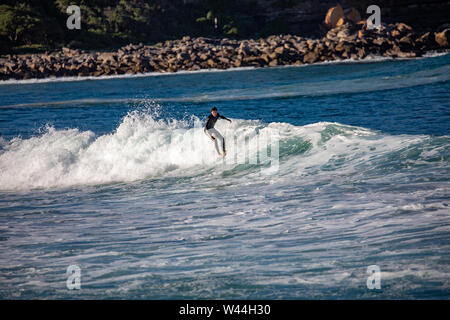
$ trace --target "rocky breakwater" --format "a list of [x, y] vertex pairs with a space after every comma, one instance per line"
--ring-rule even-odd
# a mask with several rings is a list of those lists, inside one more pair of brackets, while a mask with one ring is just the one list
[[407, 58], [418, 57], [430, 50], [449, 49], [450, 29], [443, 27], [435, 32], [417, 33], [408, 25], [401, 23], [383, 25], [378, 29], [369, 29], [364, 21], [355, 22], [346, 18], [339, 18], [322, 38], [312, 39], [303, 38], [295, 35], [276, 35], [254, 40], [242, 40], [199, 38], [184, 37], [180, 40], [168, 41], [153, 46], [141, 45], [127, 45], [113, 52], [90, 52], [81, 50], [64, 48], [58, 52], [42, 54], [16, 55], [9, 55], [0, 59], [0, 79], [23, 79], [74, 76], [92, 76], [133, 74], [151, 72], [174, 72], [182, 70], [223, 69], [238, 67], [270, 67], [284, 65], [299, 65], [327, 61], [350, 59], [363, 59], [371, 55], [398, 58]]

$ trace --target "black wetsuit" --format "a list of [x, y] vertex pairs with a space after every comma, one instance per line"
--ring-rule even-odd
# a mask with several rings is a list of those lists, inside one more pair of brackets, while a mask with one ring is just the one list
[[[205, 125], [204, 131], [215, 141], [216, 150], [220, 155], [219, 149], [216, 138], [218, 138], [218, 140], [222, 142], [222, 149], [224, 153], [226, 152], [225, 145], [225, 140], [219, 132], [215, 129], [214, 128], [215, 124], [219, 118], [224, 119], [230, 121], [232, 121], [218, 113], [217, 112], [217, 116], [214, 117], [212, 114], [209, 115], [207, 121]], [[214, 133], [217, 136], [213, 136]]]
[[217, 116], [215, 117], [211, 114], [208, 116], [207, 121], [205, 127], [206, 130], [208, 130], [212, 128], [214, 128], [216, 121], [220, 118], [225, 120], [229, 120], [229, 119], [223, 116], [218, 113], [217, 112]]

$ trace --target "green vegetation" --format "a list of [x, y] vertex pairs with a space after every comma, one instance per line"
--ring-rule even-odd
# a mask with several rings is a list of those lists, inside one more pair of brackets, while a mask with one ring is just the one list
[[[47, 50], [58, 49], [64, 46], [87, 49], [102, 48], [116, 48], [125, 44], [141, 42], [147, 44], [178, 38], [186, 35], [197, 36], [241, 38], [258, 36], [258, 31], [264, 28], [265, 24], [254, 17], [258, 7], [256, 1], [222, 0], [201, 0], [195, 1], [173, 0], [62, 0], [3, 0], [0, 6], [0, 52], [4, 53]], [[66, 21], [69, 16], [66, 12], [67, 7], [74, 4], [80, 6], [81, 12], [81, 30], [69, 30], [66, 26]], [[264, 33], [271, 32], [265, 26]]]
[[34, 45], [38, 44], [42, 46], [50, 46], [63, 40], [64, 34], [60, 24], [57, 19], [52, 18], [52, 14], [56, 14], [56, 7], [48, 6], [46, 1], [42, 1], [43, 5], [36, 5], [34, 1], [3, 1], [5, 4], [0, 5], [0, 44], [2, 51], [6, 51], [14, 46]]
[[[206, 0], [198, 2], [198, 4], [203, 10], [203, 12], [207, 12], [205, 16], [201, 16], [195, 20], [200, 26], [201, 34], [206, 35], [213, 36], [213, 35], [236, 38], [243, 38], [252, 36], [258, 33], [259, 26], [255, 16], [258, 6], [256, 1], [245, 2], [237, 0]], [[215, 22], [217, 18], [217, 27], [216, 29]]]
[[[302, 22], [295, 19], [295, 12], [301, 7], [309, 8], [314, 15], [314, 23], [309, 18], [308, 23], [320, 24], [323, 18], [318, 15], [314, 8], [320, 5], [321, 1], [309, 0], [272, 0], [268, 1], [252, 0], [0, 0], [0, 54], [8, 53], [59, 49], [63, 46], [86, 49], [113, 49], [129, 43], [138, 43], [151, 44], [179, 38], [188, 35], [194, 37], [202, 36], [221, 38], [225, 37], [238, 39], [263, 37], [274, 34], [294, 33], [304, 36], [311, 36], [317, 28], [313, 26], [302, 26]], [[433, 24], [429, 22], [429, 26], [437, 27], [436, 23], [448, 22], [446, 5], [439, 5], [437, 1], [428, 11], [432, 14], [432, 19], [425, 18], [421, 20], [421, 27], [427, 27], [426, 20], [437, 21]], [[69, 5], [79, 5], [81, 10], [81, 30], [69, 30], [66, 26], [68, 15], [65, 11]], [[348, 3], [364, 12], [367, 1], [352, 1]], [[409, 17], [400, 12], [402, 21], [408, 22], [414, 17]], [[397, 21], [397, 16], [390, 16], [391, 21]], [[386, 0], [379, 0], [387, 6], [390, 2]], [[283, 10], [290, 13], [282, 14]]]
[[[264, 14], [268, 8], [261, 8], [258, 1], [252, 0], [87, 0], [2, 0], [0, 6], [0, 54], [10, 53], [58, 49], [64, 46], [86, 49], [113, 49], [129, 43], [138, 43], [151, 44], [188, 36], [224, 37], [240, 39], [245, 38], [254, 38], [271, 34], [287, 33], [291, 31], [288, 24], [279, 18], [275, 21], [266, 21]], [[69, 5], [78, 5], [81, 10], [81, 30], [70, 30], [65, 26], [69, 15], [65, 12]], [[273, 3], [279, 7], [286, 7], [295, 4], [293, 0], [278, 0]]]

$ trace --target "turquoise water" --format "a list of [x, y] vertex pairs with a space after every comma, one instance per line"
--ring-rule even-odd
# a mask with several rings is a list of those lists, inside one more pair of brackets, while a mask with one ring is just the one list
[[[4, 299], [104, 298], [137, 299], [211, 298], [270, 299], [323, 299], [450, 298], [450, 208], [450, 54], [412, 60], [322, 64], [307, 66], [138, 76], [90, 80], [60, 79], [3, 82], [0, 86], [0, 278], [0, 297]], [[201, 128], [212, 104], [234, 122], [219, 121], [215, 127], [224, 135], [229, 149], [226, 161], [219, 158]], [[68, 290], [66, 270], [71, 264], [81, 268], [81, 290]], [[380, 266], [381, 288], [372, 290], [367, 287], [367, 266]], [[265, 145], [273, 162], [261, 161]]]

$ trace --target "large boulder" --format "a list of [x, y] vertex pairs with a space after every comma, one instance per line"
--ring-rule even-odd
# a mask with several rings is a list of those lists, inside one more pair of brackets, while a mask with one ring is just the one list
[[264, 53], [260, 56], [261, 59], [265, 61], [266, 64], [269, 64], [270, 63], [270, 59], [268, 54]]
[[269, 65], [270, 67], [274, 67], [279, 65], [279, 63], [278, 59], [273, 59], [275, 60], [270, 61]]
[[412, 27], [408, 25], [407, 25], [404, 23], [397, 23], [396, 25], [396, 29], [401, 32], [408, 32], [412, 31]]
[[316, 62], [319, 61], [319, 56], [317, 52], [312, 51], [308, 53], [303, 57], [303, 62], [307, 64], [311, 64]]
[[435, 37], [434, 39], [434, 34], [430, 32], [427, 32], [425, 33], [416, 39], [415, 44], [415, 46], [423, 50], [428, 50], [431, 48], [435, 48], [436, 46]]
[[65, 47], [63, 47], [61, 51], [62, 51], [63, 54], [69, 57], [72, 57], [77, 56], [81, 54], [81, 51], [78, 49], [72, 49]]
[[361, 16], [358, 10], [354, 8], [350, 8], [346, 14], [346, 18], [350, 20], [355, 24], [361, 21]]
[[241, 43], [239, 47], [238, 52], [239, 55], [243, 55], [244, 56], [249, 54], [250, 53], [250, 49], [247, 43], [247, 41], [246, 43], [245, 41]]
[[112, 52], [103, 52], [98, 56], [98, 60], [100, 60], [104, 62], [117, 62], [117, 54], [116, 54]]
[[207, 62], [208, 66], [212, 68], [216, 67], [216, 62], [212, 59], [208, 59]]
[[338, 5], [329, 9], [326, 15], [325, 20], [325, 24], [332, 28], [336, 27], [337, 24], [339, 20], [340, 19], [344, 17], [344, 12], [342, 7], [338, 3]]
[[446, 29], [441, 32], [437, 33], [435, 33], [435, 39], [436, 43], [438, 43], [440, 47], [445, 48], [449, 47], [450, 39], [450, 29]]
[[177, 54], [177, 59], [180, 60], [190, 60], [191, 58], [189, 54], [185, 52], [182, 52]]
[[274, 52], [275, 52], [280, 55], [283, 55], [285, 51], [285, 48], [282, 46], [278, 46], [280, 47], [275, 48]]

